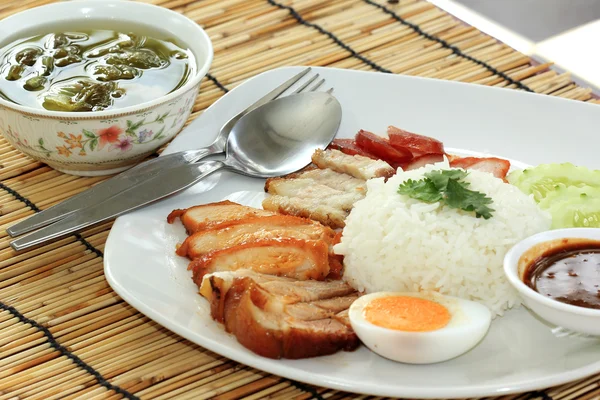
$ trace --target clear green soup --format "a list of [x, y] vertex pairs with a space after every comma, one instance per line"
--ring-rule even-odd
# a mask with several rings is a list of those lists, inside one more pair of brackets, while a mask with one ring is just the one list
[[192, 52], [170, 40], [162, 40], [131, 33], [127, 34], [112, 30], [81, 30], [74, 32], [57, 32], [34, 36], [12, 42], [0, 51], [0, 95], [11, 102], [35, 108], [56, 111], [79, 112], [99, 111], [122, 108], [154, 100], [183, 86], [195, 72], [196, 63]]

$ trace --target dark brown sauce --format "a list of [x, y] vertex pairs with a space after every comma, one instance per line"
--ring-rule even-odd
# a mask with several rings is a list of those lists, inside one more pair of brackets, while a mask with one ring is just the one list
[[595, 241], [584, 242], [564, 243], [550, 249], [536, 259], [526, 268], [523, 280], [527, 285], [539, 293], [547, 297], [564, 303], [587, 308], [600, 309], [600, 241]]

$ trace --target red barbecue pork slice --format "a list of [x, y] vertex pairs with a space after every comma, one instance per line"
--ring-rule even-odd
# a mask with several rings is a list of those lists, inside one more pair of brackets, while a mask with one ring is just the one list
[[420, 168], [426, 165], [431, 164], [437, 163], [443, 161], [445, 155], [441, 154], [423, 154], [425, 155], [418, 156], [413, 159], [409, 163], [402, 165], [403, 171], [407, 171]]
[[408, 162], [413, 158], [413, 156], [410, 150], [406, 148], [396, 148], [392, 147], [387, 139], [366, 131], [360, 129], [355, 138], [356, 144], [362, 149], [391, 164], [396, 164]]
[[373, 159], [377, 159], [378, 157], [363, 149], [358, 146], [353, 139], [335, 139], [329, 146], [328, 148], [338, 150], [346, 154], [351, 155], [359, 155]]
[[504, 180], [510, 168], [510, 161], [494, 157], [456, 157], [454, 156], [450, 158], [450, 166], [456, 168], [462, 168], [468, 170], [476, 170], [490, 173], [496, 177]]
[[420, 155], [429, 154], [444, 154], [444, 147], [442, 142], [438, 140], [425, 136], [409, 132], [393, 126], [389, 126], [387, 131], [389, 138], [389, 142], [392, 147], [400, 149], [409, 149], [415, 157]]

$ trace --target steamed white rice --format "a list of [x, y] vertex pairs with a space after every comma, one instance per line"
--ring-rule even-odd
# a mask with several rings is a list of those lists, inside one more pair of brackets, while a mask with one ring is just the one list
[[437, 169], [451, 169], [446, 161], [437, 164], [406, 172], [400, 171], [386, 183], [381, 179], [373, 179], [367, 182], [368, 191], [365, 198], [356, 203], [346, 222], [341, 242], [334, 247], [335, 253], [344, 255], [344, 278], [356, 289], [370, 293], [380, 291], [410, 291], [431, 290], [479, 302], [489, 307], [492, 312], [501, 315], [505, 309], [519, 305], [519, 297], [504, 276], [502, 263], [505, 253], [516, 243], [526, 237], [550, 228], [551, 218], [538, 208], [533, 199], [523, 193], [515, 187], [487, 173], [476, 171], [469, 171], [466, 181], [470, 182], [470, 189], [482, 192], [493, 199], [493, 215], [490, 219], [476, 218], [475, 214], [453, 209], [439, 203], [428, 204], [397, 193], [398, 186], [407, 179], [420, 180], [426, 172]]

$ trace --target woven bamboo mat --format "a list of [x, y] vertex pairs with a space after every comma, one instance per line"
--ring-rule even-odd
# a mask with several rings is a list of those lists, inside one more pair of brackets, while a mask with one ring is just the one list
[[[16, 254], [9, 246], [5, 227], [88, 188], [103, 178], [79, 178], [59, 173], [21, 154], [0, 137], [0, 400], [21, 398], [42, 399], [118, 399], [122, 398], [185, 399], [219, 398], [330, 399], [368, 398], [298, 383], [261, 372], [233, 362], [203, 349], [171, 333], [134, 310], [111, 290], [103, 276], [102, 255], [110, 224], [105, 224], [38, 249]], [[191, 118], [195, 117], [225, 93], [246, 79], [268, 69], [285, 65], [316, 65], [405, 74], [507, 87], [589, 102], [597, 102], [590, 89], [576, 86], [567, 73], [559, 74], [470, 27], [430, 4], [419, 0], [401, 0], [398, 5], [379, 0], [148, 0], [153, 3], [184, 13], [207, 29], [215, 45], [215, 59], [208, 78], [204, 81]], [[600, 376], [555, 388], [501, 399], [600, 399]], [[48, 0], [1, 0], [0, 19], [27, 8], [52, 2]]]

